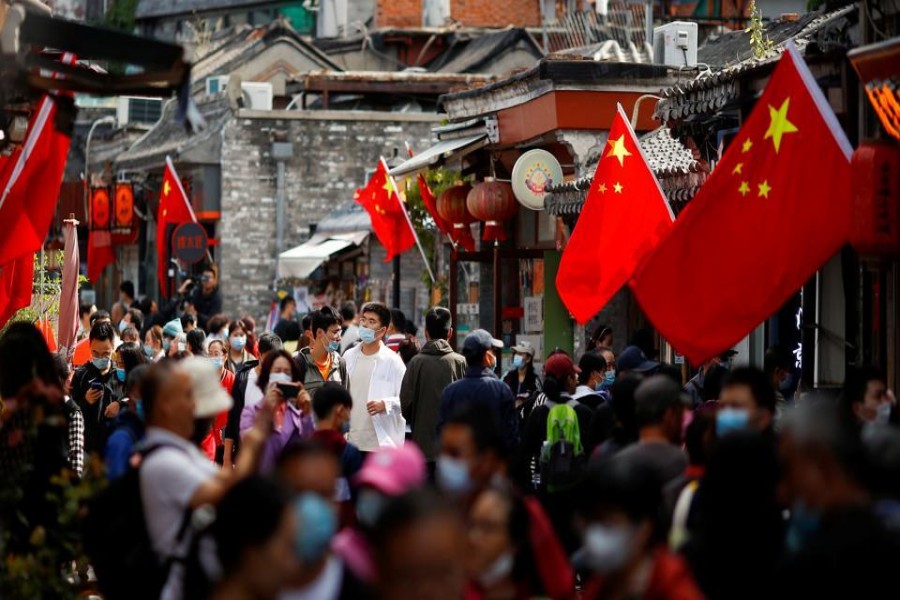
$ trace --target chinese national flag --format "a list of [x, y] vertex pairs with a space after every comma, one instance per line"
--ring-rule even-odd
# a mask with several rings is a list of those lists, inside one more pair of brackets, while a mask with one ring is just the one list
[[157, 243], [158, 279], [162, 295], [168, 296], [168, 279], [166, 274], [168, 266], [171, 234], [170, 236], [169, 225], [175, 226], [189, 222], [198, 222], [172, 162], [167, 156], [163, 178], [157, 215]]
[[849, 239], [852, 200], [850, 165], [851, 147], [806, 64], [789, 44], [759, 101], [712, 174], [676, 222], [672, 232], [638, 270], [631, 284], [642, 308], [661, 334], [696, 365], [731, 346], [776, 311]]
[[380, 160], [375, 172], [365, 187], [357, 190], [354, 196], [355, 201], [364, 207], [370, 216], [374, 233], [387, 251], [385, 262], [389, 261], [397, 254], [401, 254], [412, 248], [415, 244], [415, 237], [396, 190], [392, 179], [388, 174], [384, 161]]
[[557, 289], [564, 304], [579, 323], [585, 323], [595, 315], [629, 279], [640, 261], [673, 226], [671, 209], [643, 155], [635, 135], [620, 105], [610, 129], [607, 143], [600, 160], [576, 226], [562, 256], [556, 280]]

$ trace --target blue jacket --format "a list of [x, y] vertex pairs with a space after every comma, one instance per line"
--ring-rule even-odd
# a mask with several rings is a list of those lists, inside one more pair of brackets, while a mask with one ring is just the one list
[[448, 385], [442, 393], [439, 411], [437, 431], [439, 436], [443, 426], [454, 412], [460, 407], [473, 402], [483, 403], [490, 407], [496, 414], [504, 435], [508, 449], [513, 450], [519, 443], [519, 426], [514, 397], [510, 388], [489, 369], [469, 366], [466, 371], [464, 377]]
[[103, 454], [107, 469], [107, 475], [110, 480], [119, 478], [128, 470], [135, 445], [143, 439], [145, 427], [143, 421], [133, 412], [123, 409], [117, 416], [113, 425], [113, 431], [107, 440]]

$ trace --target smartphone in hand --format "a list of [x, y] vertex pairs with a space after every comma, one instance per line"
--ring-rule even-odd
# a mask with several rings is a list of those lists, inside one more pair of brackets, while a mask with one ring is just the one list
[[276, 386], [286, 400], [290, 400], [297, 397], [301, 388], [299, 385], [290, 383], [277, 383]]

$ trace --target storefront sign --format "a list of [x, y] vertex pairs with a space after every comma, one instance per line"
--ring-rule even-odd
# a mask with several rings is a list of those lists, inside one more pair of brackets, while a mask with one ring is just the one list
[[543, 329], [542, 296], [533, 296], [524, 298], [524, 313], [523, 328], [526, 333], [540, 333]]
[[558, 160], [549, 152], [539, 149], [534, 149], [522, 154], [513, 167], [511, 182], [513, 191], [516, 198], [523, 206], [532, 210], [543, 210], [546, 191], [549, 186], [562, 184], [563, 180], [562, 169]]
[[191, 222], [179, 225], [175, 230], [172, 240], [173, 254], [179, 260], [189, 264], [198, 262], [204, 258], [207, 254], [208, 238], [205, 230], [201, 225]]

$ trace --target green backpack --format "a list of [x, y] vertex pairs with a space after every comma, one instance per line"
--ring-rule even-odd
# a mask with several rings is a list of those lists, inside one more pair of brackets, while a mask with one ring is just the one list
[[579, 422], [574, 408], [561, 402], [550, 409], [547, 420], [547, 437], [541, 453], [541, 481], [551, 493], [569, 489], [579, 482], [584, 472], [587, 460], [581, 441]]

